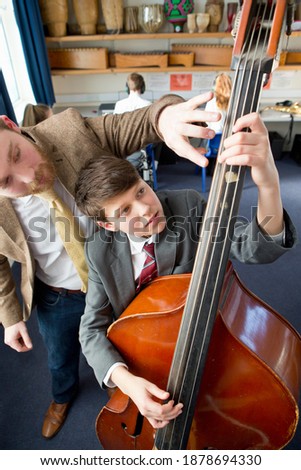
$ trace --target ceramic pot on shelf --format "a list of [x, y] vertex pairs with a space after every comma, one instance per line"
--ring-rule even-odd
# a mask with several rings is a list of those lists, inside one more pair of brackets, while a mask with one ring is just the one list
[[164, 0], [164, 13], [167, 20], [169, 22], [174, 26], [174, 32], [178, 33], [179, 32], [183, 32], [183, 27], [187, 20], [187, 15], [193, 12], [194, 6], [194, 0]]
[[207, 13], [197, 13], [196, 18], [196, 23], [198, 32], [201, 33], [205, 32], [209, 24], [210, 20], [210, 15]]
[[91, 35], [96, 34], [99, 10], [98, 7], [98, 0], [73, 0], [73, 7], [77, 22], [79, 24], [82, 35]]
[[194, 33], [197, 31], [196, 16], [198, 14], [194, 13], [189, 13], [187, 16], [187, 29], [190, 34]]
[[44, 25], [46, 25], [49, 36], [53, 37], [57, 37], [66, 36], [67, 32], [68, 10], [68, 0], [39, 0], [39, 4], [42, 20]]
[[210, 22], [208, 27], [208, 31], [211, 32], [218, 32], [219, 26], [222, 20], [223, 12], [223, 3], [219, 3], [217, 0], [216, 3], [215, 3], [208, 1], [205, 5], [205, 12], [209, 14], [210, 16]]

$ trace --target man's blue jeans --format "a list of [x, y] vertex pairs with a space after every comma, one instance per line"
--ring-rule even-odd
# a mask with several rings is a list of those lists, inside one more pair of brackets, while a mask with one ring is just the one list
[[81, 317], [84, 312], [85, 304], [85, 294], [81, 293], [58, 293], [53, 291], [36, 278], [35, 289], [35, 303], [36, 303], [39, 328], [48, 352], [48, 366], [51, 373], [52, 381], [52, 392], [54, 401], [61, 404], [72, 401], [77, 392], [79, 383], [79, 360], [80, 356], [79, 327]]

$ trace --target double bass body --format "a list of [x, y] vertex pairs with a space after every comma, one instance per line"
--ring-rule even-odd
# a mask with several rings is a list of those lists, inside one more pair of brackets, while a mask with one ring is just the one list
[[[293, 436], [298, 422], [298, 397], [301, 380], [301, 338], [287, 321], [244, 287], [229, 262], [218, 313], [215, 323], [188, 441], [187, 449], [279, 449], [285, 447]], [[133, 373], [144, 377], [165, 390], [190, 280], [190, 275], [174, 275], [158, 278], [142, 291], [109, 330], [109, 338], [118, 348]], [[128, 397], [118, 391], [98, 415], [96, 426], [97, 435], [104, 449], [153, 449], [155, 432]]]

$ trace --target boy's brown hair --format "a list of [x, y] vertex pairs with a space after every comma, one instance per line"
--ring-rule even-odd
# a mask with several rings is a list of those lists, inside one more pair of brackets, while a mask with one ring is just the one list
[[75, 188], [75, 201], [79, 209], [88, 216], [95, 217], [97, 221], [106, 222], [104, 208], [105, 202], [125, 192], [135, 185], [141, 178], [137, 170], [129, 161], [115, 157], [101, 157], [103, 158], [91, 159], [86, 166], [82, 169]]

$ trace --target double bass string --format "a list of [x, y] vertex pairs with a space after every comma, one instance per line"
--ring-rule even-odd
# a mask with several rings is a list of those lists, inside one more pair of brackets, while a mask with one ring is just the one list
[[[229, 107], [229, 112], [226, 119], [226, 123], [221, 144], [221, 149], [222, 147], [224, 138], [227, 133], [232, 127], [238, 116], [239, 102], [234, 92], [238, 91], [238, 96], [242, 95], [243, 86], [246, 76], [247, 71], [246, 67], [246, 63], [248, 63], [251, 52], [251, 46], [253, 37], [255, 33], [255, 27], [252, 32], [252, 37], [248, 39], [248, 44], [244, 43], [244, 48], [248, 47], [247, 52], [243, 51], [243, 53], [240, 57], [235, 79]], [[222, 212], [228, 203], [226, 201], [230, 186], [233, 188], [233, 183], [227, 183], [224, 193], [221, 205]], [[246, 103], [247, 97], [245, 94], [241, 116], [248, 112]], [[240, 178], [242, 169], [237, 166], [238, 179], [235, 185], [235, 189], [234, 193], [236, 193], [238, 188], [238, 181]], [[259, 46], [259, 41], [261, 37], [261, 31], [263, 26], [261, 23], [257, 42], [255, 50], [257, 50]], [[239, 73], [240, 65], [242, 61], [244, 62], [242, 77], [239, 82]], [[252, 73], [249, 73], [247, 89], [250, 87]], [[190, 373], [185, 365], [189, 363], [185, 360], [185, 364], [183, 368], [185, 374]], [[234, 204], [232, 203], [230, 214], [231, 218], [234, 212]], [[183, 384], [180, 388], [180, 392], [179, 401], [181, 401], [181, 397], [183, 390]], [[211, 255], [210, 266], [212, 265], [215, 248]], [[260, 75], [258, 67], [256, 82], [259, 82]], [[254, 68], [255, 60], [254, 58], [250, 68], [252, 72]], [[257, 25], [259, 16], [259, 8], [258, 10], [255, 24]], [[254, 94], [253, 97], [251, 107], [254, 107], [255, 96]], [[219, 224], [217, 225], [218, 231], [220, 230], [221, 218], [219, 218]], [[210, 315], [212, 315], [213, 303], [211, 303], [210, 311]], [[179, 375], [177, 375], [176, 382], [177, 384], [180, 379]], [[229, 236], [229, 227], [228, 225], [226, 235]], [[175, 424], [171, 423], [173, 429], [171, 432], [173, 433]], [[220, 275], [221, 266], [219, 266], [218, 272]], [[208, 284], [208, 274], [207, 277], [205, 285]], [[228, 168], [233, 172], [233, 168], [232, 166]], [[192, 354], [192, 347], [188, 354]], [[271, 9], [270, 16], [273, 14]], [[265, 35], [267, 39], [267, 30]], [[189, 322], [193, 322], [191, 318]], [[207, 325], [208, 327], [209, 320], [208, 319]], [[262, 61], [262, 56], [259, 60]], [[225, 245], [223, 250], [225, 252]], [[197, 298], [193, 301], [196, 302]], [[186, 420], [188, 419], [188, 414]]]

